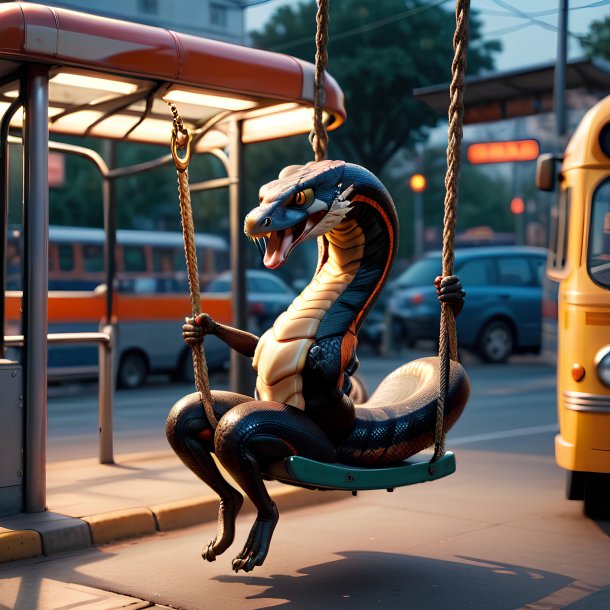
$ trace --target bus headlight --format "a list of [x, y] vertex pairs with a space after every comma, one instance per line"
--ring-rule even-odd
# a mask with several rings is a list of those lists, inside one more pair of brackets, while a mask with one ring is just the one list
[[607, 346], [598, 351], [595, 357], [595, 361], [597, 368], [597, 374], [600, 379], [605, 385], [610, 386], [610, 346]]

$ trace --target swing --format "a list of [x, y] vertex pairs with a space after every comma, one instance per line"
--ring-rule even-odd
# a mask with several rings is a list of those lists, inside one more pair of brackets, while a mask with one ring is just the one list
[[[398, 487], [439, 479], [455, 472], [456, 464], [454, 453], [445, 450], [446, 419], [445, 406], [452, 400], [463, 402], [452, 422], [456, 420], [468, 397], [469, 389], [468, 377], [457, 360], [457, 343], [454, 312], [448, 302], [442, 302], [438, 357], [415, 360], [401, 367], [401, 379], [409, 379], [408, 389], [402, 389], [402, 399], [407, 409], [436, 408], [433, 456], [421, 452], [399, 463], [380, 466], [366, 466], [337, 462], [323, 462], [296, 455], [276, 460], [267, 460], [261, 466], [263, 478], [310, 489], [351, 491], [354, 495], [361, 490], [385, 489], [391, 491]], [[443, 244], [442, 277], [453, 275], [454, 236], [462, 130], [464, 74], [468, 33], [469, 1], [457, 0], [456, 24], [450, 93], [449, 128]], [[190, 155], [190, 136], [184, 127], [175, 107], [170, 103], [174, 118], [171, 149], [178, 173], [181, 214], [193, 318], [201, 313], [201, 305], [187, 167]], [[316, 36], [314, 127], [310, 138], [317, 162], [326, 159], [327, 136], [322, 117], [323, 81], [327, 56], [328, 0], [318, 0], [318, 30]], [[195, 383], [209, 420], [216, 425], [202, 342], [193, 347]], [[374, 393], [370, 401], [361, 406], [375, 408], [376, 397]]]

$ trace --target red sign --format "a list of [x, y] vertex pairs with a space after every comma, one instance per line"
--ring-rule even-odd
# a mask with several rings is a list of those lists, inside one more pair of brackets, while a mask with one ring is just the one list
[[50, 152], [48, 156], [48, 179], [49, 187], [62, 187], [65, 182], [65, 172], [64, 155], [60, 153]]
[[477, 143], [468, 145], [467, 154], [468, 161], [472, 164], [497, 163], [510, 162], [529, 161], [536, 160], [540, 152], [538, 141], [533, 139], [523, 140]]

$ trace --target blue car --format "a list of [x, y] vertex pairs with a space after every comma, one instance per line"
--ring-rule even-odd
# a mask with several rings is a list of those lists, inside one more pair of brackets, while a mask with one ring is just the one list
[[[509, 246], [496, 246], [459, 249], [455, 251], [455, 272], [459, 277], [467, 294], [464, 308], [457, 319], [458, 340], [459, 346], [475, 351], [485, 362], [502, 363], [513, 353], [540, 352], [541, 343], [542, 285], [547, 252], [544, 248]], [[388, 317], [394, 345], [404, 344], [411, 346], [420, 340], [438, 340], [440, 309], [433, 281], [441, 272], [441, 252], [431, 252], [414, 263], [389, 286]]]

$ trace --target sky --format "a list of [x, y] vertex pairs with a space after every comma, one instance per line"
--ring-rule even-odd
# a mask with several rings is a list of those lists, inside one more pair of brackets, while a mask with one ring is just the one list
[[[500, 39], [504, 47], [503, 52], [497, 56], [496, 66], [499, 71], [503, 71], [547, 63], [554, 60], [556, 52], [558, 11], [560, 0], [471, 0], [471, 7], [479, 10], [484, 23], [483, 33], [485, 37]], [[568, 27], [571, 34], [577, 35], [586, 33], [592, 21], [603, 19], [610, 14], [610, 0], [568, 0], [569, 13], [568, 20]], [[268, 0], [267, 2], [249, 8], [245, 11], [247, 30], [259, 29], [278, 7], [284, 4], [297, 4], [299, 0]], [[582, 50], [574, 36], [569, 36], [568, 59], [574, 59], [583, 55]], [[446, 7], [455, 6], [454, 0], [447, 0]], [[330, 35], [332, 38], [332, 21], [330, 27]], [[315, 28], [312, 24], [312, 37]]]

